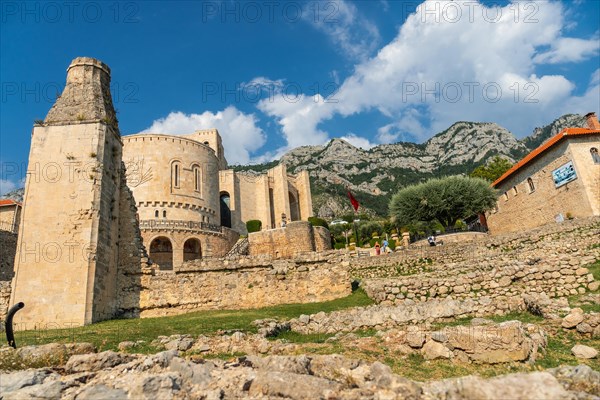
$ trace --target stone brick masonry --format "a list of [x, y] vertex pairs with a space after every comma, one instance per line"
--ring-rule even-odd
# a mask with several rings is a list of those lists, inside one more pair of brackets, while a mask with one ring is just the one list
[[[329, 264], [327, 258], [314, 253], [294, 260], [275, 260], [268, 258], [252, 258], [248, 257], [237, 260], [196, 260], [186, 263], [178, 270], [174, 272], [148, 270], [140, 276], [139, 303], [139, 316], [146, 317], [179, 314], [198, 310], [219, 309], [237, 309], [256, 308], [287, 303], [304, 303], [325, 301], [347, 296], [351, 293], [351, 280], [347, 269], [339, 264]], [[138, 301], [134, 298], [129, 301], [125, 298], [122, 304]], [[134, 295], [136, 290], [128, 292]]]
[[[406, 257], [389, 257], [381, 262], [388, 265], [374, 275], [396, 274], [392, 277], [365, 279], [364, 286], [368, 294], [380, 304], [402, 304], [406, 301], [425, 301], [431, 298], [444, 298], [450, 296], [455, 299], [491, 297], [500, 300], [528, 293], [545, 293], [551, 297], [560, 297], [584, 293], [588, 290], [597, 290], [598, 284], [585, 266], [600, 258], [600, 218], [591, 218], [562, 226], [550, 225], [525, 234], [494, 238], [479, 246], [459, 245], [421, 249], [413, 259]], [[368, 268], [363, 264], [359, 271], [368, 275]]]

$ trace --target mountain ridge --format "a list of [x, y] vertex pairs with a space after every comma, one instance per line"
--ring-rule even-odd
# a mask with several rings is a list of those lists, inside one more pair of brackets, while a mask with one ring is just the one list
[[238, 171], [263, 171], [280, 162], [285, 163], [290, 173], [308, 170], [313, 194], [313, 207], [315, 214], [328, 219], [353, 212], [346, 195], [349, 188], [360, 203], [364, 212], [381, 216], [387, 215], [387, 205], [393, 193], [407, 185], [421, 182], [430, 178], [455, 174], [467, 174], [480, 165], [485, 164], [496, 155], [506, 158], [514, 163], [564, 128], [587, 126], [585, 116], [573, 114], [565, 114], [544, 127], [535, 128], [532, 134], [520, 140], [504, 127], [492, 122], [480, 122], [458, 121], [443, 131], [436, 134], [424, 143], [402, 142], [378, 145], [367, 150], [355, 146], [340, 138], [335, 138], [323, 145], [302, 146], [291, 150], [276, 161], [266, 164], [233, 167]]
[[[367, 150], [355, 146], [341, 138], [334, 138], [324, 145], [311, 145], [298, 147], [289, 151], [278, 160], [256, 165], [232, 166], [234, 170], [249, 173], [260, 173], [282, 162], [287, 165], [288, 172], [294, 174], [306, 169], [310, 174], [313, 199], [313, 208], [316, 215], [327, 218], [333, 218], [353, 211], [346, 195], [349, 188], [361, 204], [361, 212], [381, 216], [387, 216], [387, 206], [392, 194], [406, 185], [418, 183], [430, 178], [456, 174], [468, 174], [476, 167], [486, 163], [497, 155], [515, 162], [566, 127], [587, 127], [585, 116], [567, 113], [545, 126], [535, 128], [532, 134], [520, 140], [504, 127], [492, 122], [480, 122], [458, 121], [443, 131], [436, 134], [423, 143], [401, 142], [377, 145]], [[17, 189], [1, 197], [22, 201], [23, 189]]]

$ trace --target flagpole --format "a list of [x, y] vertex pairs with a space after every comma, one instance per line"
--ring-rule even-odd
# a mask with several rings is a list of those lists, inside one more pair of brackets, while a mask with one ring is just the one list
[[356, 222], [358, 214], [357, 214], [359, 206], [359, 205], [358, 201], [354, 198], [350, 190], [349, 186], [347, 186], [347, 194], [349, 198], [353, 208], [354, 212], [353, 224], [355, 236], [356, 244], [358, 246], [360, 242], [360, 239], [358, 233], [357, 226]]

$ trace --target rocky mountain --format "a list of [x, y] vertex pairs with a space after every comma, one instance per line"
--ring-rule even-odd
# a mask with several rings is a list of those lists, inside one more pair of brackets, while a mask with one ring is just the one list
[[523, 139], [523, 143], [530, 149], [534, 149], [539, 146], [566, 127], [587, 127], [586, 119], [583, 115], [567, 114], [557, 119], [547, 126], [535, 128], [531, 135]]
[[24, 192], [24, 188], [20, 188], [9, 192], [0, 197], [0, 198], [5, 199], [9, 199], [21, 202], [23, 201]]
[[[458, 122], [421, 144], [404, 142], [376, 146], [368, 150], [356, 147], [341, 139], [334, 139], [324, 146], [303, 146], [288, 152], [278, 162], [286, 163], [291, 174], [306, 169], [311, 177], [314, 211], [321, 217], [331, 218], [352, 212], [347, 196], [348, 187], [361, 204], [361, 212], [383, 216], [387, 215], [390, 196], [404, 186], [424, 181], [429, 178], [457, 174], [467, 174], [497, 155], [515, 162], [565, 127], [575, 127], [586, 126], [585, 118], [580, 115], [564, 115], [545, 127], [536, 128], [531, 136], [518, 140], [506, 129], [494, 123]], [[278, 161], [267, 164], [239, 167], [235, 169], [250, 171], [261, 171], [273, 166]]]
[[[560, 117], [547, 126], [536, 128], [531, 135], [519, 141], [508, 130], [494, 123], [458, 122], [421, 144], [402, 142], [377, 146], [367, 150], [356, 147], [341, 139], [334, 139], [324, 146], [303, 146], [290, 151], [279, 160], [264, 164], [234, 167], [237, 171], [261, 172], [281, 162], [286, 163], [291, 174], [306, 169], [311, 177], [314, 211], [319, 216], [330, 218], [353, 212], [347, 197], [348, 187], [361, 204], [360, 211], [368, 214], [386, 216], [391, 195], [404, 186], [435, 177], [456, 174], [468, 174], [476, 167], [485, 163], [497, 154], [514, 162], [566, 127], [586, 127], [586, 119], [581, 115], [568, 114]], [[22, 201], [23, 189], [17, 189], [2, 197]]]

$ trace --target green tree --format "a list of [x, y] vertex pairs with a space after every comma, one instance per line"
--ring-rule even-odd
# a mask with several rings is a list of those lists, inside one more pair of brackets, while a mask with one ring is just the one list
[[489, 182], [479, 178], [456, 176], [432, 179], [420, 184], [406, 187], [393, 196], [389, 207], [391, 216], [398, 225], [408, 225], [423, 222], [439, 221], [445, 228], [454, 226], [459, 219], [468, 217], [491, 209], [495, 204], [497, 197], [496, 191], [490, 187]]
[[503, 175], [507, 171], [511, 168], [513, 164], [507, 159], [503, 158], [499, 156], [495, 156], [487, 165], [482, 165], [476, 168], [472, 171], [470, 175], [471, 177], [484, 179], [490, 182], [493, 182]]

